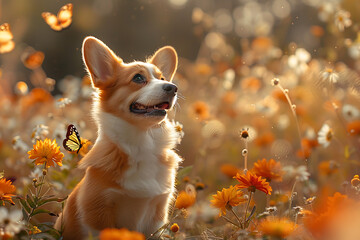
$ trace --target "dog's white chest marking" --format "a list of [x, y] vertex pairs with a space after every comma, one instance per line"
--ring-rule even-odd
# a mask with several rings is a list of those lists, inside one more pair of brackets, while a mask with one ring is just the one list
[[[100, 122], [104, 125], [104, 133], [115, 143], [129, 156], [129, 167], [121, 178], [119, 178], [118, 183], [123, 189], [124, 193], [132, 197], [151, 197], [173, 192], [173, 186], [176, 170], [163, 164], [160, 159], [166, 155], [166, 151], [170, 150], [175, 146], [177, 137], [175, 131], [169, 123], [163, 123], [170, 125], [162, 127], [154, 128], [147, 131], [142, 131], [123, 120], [117, 117], [107, 113], [101, 113], [101, 118]], [[102, 132], [99, 132], [99, 137], [98, 141], [101, 141]]]

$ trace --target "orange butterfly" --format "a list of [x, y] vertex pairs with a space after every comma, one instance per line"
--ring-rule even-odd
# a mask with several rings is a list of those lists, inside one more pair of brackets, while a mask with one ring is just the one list
[[12, 42], [13, 36], [13, 35], [10, 29], [10, 25], [7, 23], [3, 23], [5, 24], [0, 25], [0, 54], [9, 52], [13, 50], [15, 46], [15, 44], [13, 40]]
[[56, 16], [53, 14], [49, 12], [44, 12], [43, 11], [42, 16], [45, 21], [52, 29], [56, 31], [60, 31], [70, 26], [72, 22], [72, 16], [73, 4], [69, 3], [61, 7]]
[[39, 68], [42, 64], [44, 60], [44, 56], [45, 57], [43, 52], [34, 50], [34, 49], [30, 47], [28, 48], [27, 48], [21, 56], [21, 59], [23, 63], [26, 67], [30, 69], [34, 69]]

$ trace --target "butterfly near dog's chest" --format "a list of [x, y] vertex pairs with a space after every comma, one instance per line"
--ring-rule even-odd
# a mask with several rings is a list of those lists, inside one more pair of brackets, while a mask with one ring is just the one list
[[63, 146], [67, 151], [79, 153], [80, 150], [83, 145], [82, 146], [81, 139], [79, 133], [76, 128], [73, 124], [70, 124], [67, 129], [66, 137], [63, 141]]

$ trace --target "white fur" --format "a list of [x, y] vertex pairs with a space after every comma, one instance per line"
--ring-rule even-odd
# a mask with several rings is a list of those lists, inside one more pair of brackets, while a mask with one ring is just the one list
[[[166, 120], [161, 123], [158, 128], [151, 128], [146, 131], [141, 130], [121, 119], [109, 113], [101, 112], [99, 116], [99, 121], [102, 126], [97, 141], [101, 141], [103, 136], [107, 136], [123, 150], [129, 157], [129, 167], [122, 178], [118, 182], [125, 190], [128, 195], [134, 197], [150, 197], [166, 193], [173, 192], [173, 184], [169, 184], [166, 180], [169, 175], [167, 167], [159, 163], [158, 156], [166, 149], [171, 149], [175, 147], [177, 140], [177, 134], [174, 128], [170, 122]], [[175, 172], [175, 169], [170, 170]], [[175, 176], [174, 172], [172, 175]]]

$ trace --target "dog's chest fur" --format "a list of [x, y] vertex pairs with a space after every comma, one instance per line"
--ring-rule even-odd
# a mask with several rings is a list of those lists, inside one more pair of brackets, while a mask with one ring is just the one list
[[[114, 165], [110, 165], [110, 159], [114, 160], [112, 156], [105, 151], [98, 156], [94, 156], [97, 164], [104, 164], [96, 166], [91, 161], [85, 161], [81, 164], [83, 168], [87, 168], [84, 185], [80, 190], [80, 198], [87, 197], [94, 187], [94, 182], [104, 189], [99, 194], [104, 196], [105, 202], [101, 205], [113, 212], [115, 227], [124, 227], [142, 232], [146, 234], [151, 234], [167, 220], [168, 208], [169, 204], [173, 197], [176, 172], [180, 158], [172, 149], [176, 145], [177, 134], [171, 124], [166, 120], [158, 127], [150, 129], [146, 131], [141, 131], [125, 121], [110, 114], [102, 112], [98, 114], [99, 130], [99, 136], [93, 150], [101, 151], [103, 142], [111, 142], [127, 156], [127, 161], [125, 170], [114, 177], [107, 179], [103, 171], [114, 171]], [[95, 230], [89, 225], [84, 222], [86, 232]], [[109, 149], [110, 154], [117, 156], [122, 155]], [[79, 205], [80, 212], [86, 212], [83, 206]], [[100, 173], [97, 169], [102, 169]]]
[[117, 179], [117, 183], [123, 188], [124, 193], [132, 197], [150, 197], [173, 192], [175, 175], [178, 162], [178, 159], [173, 159], [173, 150], [171, 150], [176, 144], [177, 135], [173, 127], [165, 120], [160, 127], [152, 128], [147, 131], [142, 131], [133, 126], [125, 121], [118, 118], [110, 114], [102, 113], [100, 116], [101, 128], [100, 137], [98, 141], [101, 141], [102, 133], [108, 137], [123, 150], [128, 157], [128, 163], [129, 167], [121, 178]]

